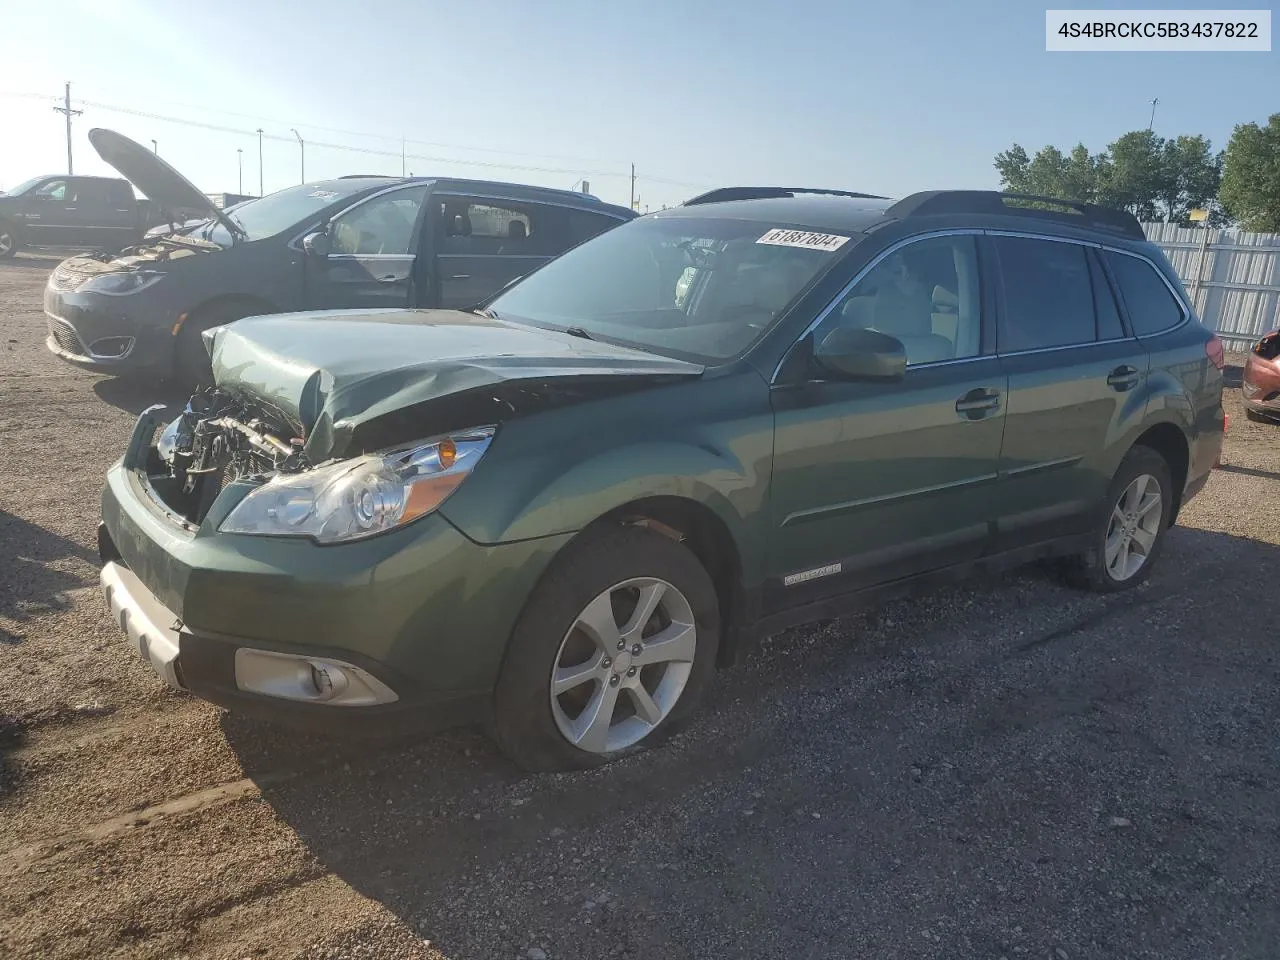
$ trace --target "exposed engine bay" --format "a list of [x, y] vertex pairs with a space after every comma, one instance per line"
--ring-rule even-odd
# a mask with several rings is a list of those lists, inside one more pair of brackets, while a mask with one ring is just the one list
[[270, 416], [258, 404], [252, 404], [214, 387], [193, 394], [181, 416], [170, 424], [159, 434], [148, 469], [150, 484], [168, 508], [193, 524], [201, 522], [222, 489], [232, 482], [249, 479], [262, 479], [279, 473], [298, 473], [309, 466], [303, 447], [303, 441], [283, 419]]

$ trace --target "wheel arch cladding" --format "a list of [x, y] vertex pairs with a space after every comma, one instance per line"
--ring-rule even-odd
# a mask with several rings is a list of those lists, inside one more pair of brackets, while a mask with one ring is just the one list
[[1164, 421], [1153, 425], [1145, 430], [1135, 441], [1133, 446], [1143, 446], [1153, 450], [1162, 456], [1169, 466], [1173, 487], [1173, 498], [1169, 518], [1170, 526], [1175, 522], [1180, 509], [1189, 467], [1190, 444], [1183, 430], [1172, 422]]
[[730, 665], [740, 651], [739, 635], [748, 617], [745, 607], [745, 592], [740, 548], [729, 527], [717, 513], [704, 503], [675, 496], [653, 496], [627, 503], [607, 513], [588, 527], [588, 531], [607, 525], [635, 525], [645, 527], [684, 544], [695, 556], [709, 575], [716, 590], [721, 622], [721, 633], [717, 659], [720, 665]]

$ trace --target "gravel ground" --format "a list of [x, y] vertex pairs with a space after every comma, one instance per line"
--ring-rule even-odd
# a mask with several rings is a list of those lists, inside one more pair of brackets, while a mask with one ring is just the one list
[[527, 777], [473, 732], [367, 746], [315, 739], [242, 720], [165, 690], [137, 663], [99, 610], [94, 546], [99, 481], [154, 392], [76, 372], [45, 353], [39, 291], [53, 260], [26, 257], [0, 265], [0, 832], [0, 956], [7, 958], [526, 958], [751, 957], [1274, 958], [1280, 938], [1275, 879], [1280, 869], [1280, 667], [1274, 586], [1280, 574], [1280, 427], [1247, 422], [1233, 392], [1225, 465], [1184, 514], [1150, 583], [1134, 593], [1107, 598], [1070, 592], [1037, 568], [985, 579], [775, 638], [747, 665], [722, 674], [698, 722], [664, 749], [589, 773]]

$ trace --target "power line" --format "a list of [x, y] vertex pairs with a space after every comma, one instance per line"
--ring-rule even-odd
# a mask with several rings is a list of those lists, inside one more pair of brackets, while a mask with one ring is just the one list
[[[409, 153], [333, 142], [307, 140], [311, 146], [379, 157], [412, 159], [433, 163], [441, 163], [495, 169], [502, 169], [552, 174], [587, 175], [599, 177], [629, 178], [632, 174], [614, 170], [554, 167], [507, 162]], [[294, 137], [273, 134], [180, 117], [175, 117], [99, 101], [80, 98], [77, 103], [100, 110], [239, 136], [252, 137], [284, 143], [296, 143]], [[714, 185], [636, 173], [635, 180], [704, 190]], [[0, 95], [30, 99], [51, 100], [47, 95], [22, 92], [0, 91]], [[404, 138], [405, 143], [432, 143], [427, 141]], [[250, 118], [248, 114], [233, 114], [228, 111], [210, 111]], [[382, 135], [348, 132], [352, 135], [375, 137]], [[457, 147], [457, 149], [486, 149], [490, 152], [502, 152], [486, 148]], [[333, 128], [312, 127], [316, 129], [337, 130]]]

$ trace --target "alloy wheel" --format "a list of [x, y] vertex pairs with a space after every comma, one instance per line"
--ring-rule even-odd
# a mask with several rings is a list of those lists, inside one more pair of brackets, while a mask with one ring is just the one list
[[1161, 486], [1155, 477], [1142, 473], [1127, 486], [1114, 506], [1110, 517], [1104, 549], [1106, 570], [1114, 581], [1123, 582], [1137, 574], [1149, 558], [1158, 538], [1163, 515]]
[[692, 670], [697, 644], [695, 619], [688, 599], [673, 585], [661, 579], [642, 577], [625, 580], [603, 591], [580, 612], [560, 644], [550, 679], [550, 700], [555, 723], [567, 741], [585, 752], [600, 754], [615, 752], [638, 743], [669, 716], [679, 700]]

